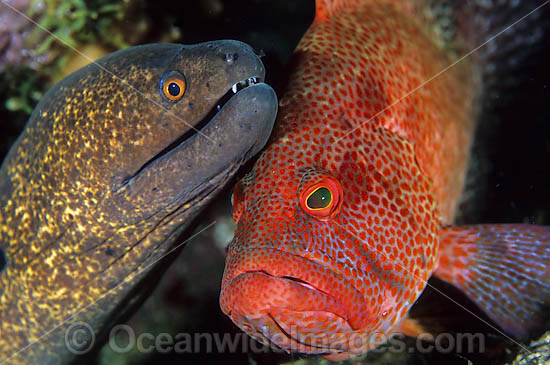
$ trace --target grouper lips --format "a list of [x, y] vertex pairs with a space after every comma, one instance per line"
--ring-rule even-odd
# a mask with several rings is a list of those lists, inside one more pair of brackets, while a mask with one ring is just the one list
[[346, 279], [339, 274], [319, 263], [295, 254], [268, 247], [250, 249], [246, 256], [235, 255], [228, 258], [220, 299], [222, 311], [226, 314], [246, 332], [263, 343], [273, 343], [288, 351], [293, 351], [299, 346], [308, 353], [330, 353], [328, 336], [352, 332], [368, 324], [368, 316], [353, 305], [364, 301], [363, 295]]

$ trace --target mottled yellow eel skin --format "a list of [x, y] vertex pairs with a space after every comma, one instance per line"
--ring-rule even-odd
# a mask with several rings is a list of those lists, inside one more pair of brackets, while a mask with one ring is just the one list
[[249, 46], [237, 41], [216, 41], [196, 45], [156, 44], [133, 47], [112, 54], [72, 74], [50, 89], [35, 109], [24, 131], [11, 149], [0, 170], [0, 255], [0, 363], [35, 364], [67, 363], [75, 358], [65, 345], [64, 331], [72, 324], [81, 321], [88, 323], [97, 335], [116, 319], [135, 300], [133, 288], [154, 266], [157, 260], [182, 240], [178, 237], [200, 210], [244, 162], [264, 145], [271, 131], [277, 108], [276, 93], [263, 80], [265, 71], [261, 61]]

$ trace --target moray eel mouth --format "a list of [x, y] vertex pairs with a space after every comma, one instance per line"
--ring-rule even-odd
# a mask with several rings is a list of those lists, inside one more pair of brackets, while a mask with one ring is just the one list
[[[194, 125], [194, 127], [181, 136], [164, 150], [164, 153], [176, 147], [183, 142], [195, 135], [200, 133], [203, 128], [210, 122], [212, 121], [225, 105], [232, 98], [242, 90], [248, 87], [259, 84], [263, 84], [262, 80], [263, 78], [259, 76], [254, 76], [240, 81], [232, 85], [232, 86], [218, 101], [211, 109], [204, 118]], [[159, 156], [163, 154], [162, 150]]]
[[227, 91], [215, 104], [205, 116], [190, 129], [143, 164], [143, 166], [133, 175], [127, 178], [122, 184], [125, 185], [153, 163], [160, 158], [178, 148], [187, 141], [196, 135], [200, 135], [204, 130], [206, 126], [216, 119], [217, 115], [221, 113], [224, 106], [241, 93], [245, 89], [258, 87], [259, 86], [264, 88], [269, 86], [263, 82], [263, 76], [252, 76], [233, 84]]
[[[148, 202], [147, 206], [152, 210], [157, 206], [163, 206], [191, 200], [201, 191], [208, 190], [214, 182], [216, 176], [225, 171], [234, 171], [228, 167], [238, 165], [258, 152], [268, 140], [277, 111], [277, 98], [274, 90], [268, 85], [262, 82], [263, 76], [251, 76], [230, 85], [228, 90], [198, 122], [193, 123], [195, 129], [185, 132], [173, 142], [152, 157], [135, 173], [114, 191], [126, 201], [139, 201]], [[256, 141], [251, 144], [245, 141]]]
[[221, 110], [229, 100], [234, 97], [242, 90], [246, 88], [254, 85], [263, 83], [262, 81], [262, 77], [256, 76], [254, 77], [250, 77], [233, 84], [231, 88], [225, 93], [203, 119], [196, 124], [193, 129], [192, 129], [180, 137], [180, 142], [176, 144], [178, 144], [184, 141], [194, 135], [200, 132], [202, 128], [215, 118], [215, 117]]

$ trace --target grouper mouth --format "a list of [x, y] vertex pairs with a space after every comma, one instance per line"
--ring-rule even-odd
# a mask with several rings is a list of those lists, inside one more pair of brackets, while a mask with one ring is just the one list
[[267, 86], [263, 81], [262, 76], [252, 76], [237, 82], [232, 85], [227, 91], [214, 105], [201, 120], [200, 120], [192, 125], [194, 126], [184, 133], [171, 143], [154, 155], [141, 166], [133, 175], [128, 177], [123, 181], [122, 185], [125, 185], [149, 167], [156, 161], [169, 154], [173, 151], [178, 149], [186, 142], [197, 135], [204, 133], [205, 128], [215, 120], [217, 116], [221, 113], [225, 105], [228, 103], [241, 92], [246, 89], [257, 87], [262, 85]]
[[[364, 327], [368, 320], [358, 308], [364, 301], [362, 294], [345, 278], [322, 264], [298, 255], [273, 248], [251, 249], [246, 258], [242, 257], [233, 262], [231, 257], [227, 264], [220, 299], [222, 310], [243, 330], [256, 339], [265, 344], [274, 344], [289, 352], [300, 352], [314, 354], [327, 354], [348, 350], [345, 344], [334, 346], [335, 340]], [[279, 264], [273, 266], [273, 261]]]

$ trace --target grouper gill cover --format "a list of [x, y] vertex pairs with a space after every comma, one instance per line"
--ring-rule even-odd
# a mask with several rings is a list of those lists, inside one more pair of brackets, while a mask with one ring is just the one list
[[0, 249], [5, 259], [0, 275], [0, 361], [4, 364], [50, 364], [67, 363], [73, 357], [64, 344], [64, 330], [74, 322], [83, 321], [91, 325], [96, 337], [135, 301], [132, 291], [165, 253], [182, 240], [179, 236], [197, 214], [243, 163], [262, 148], [270, 133], [277, 109], [275, 92], [264, 83], [265, 69], [254, 50], [244, 43], [226, 40], [191, 45], [155, 44], [134, 47], [113, 53], [75, 72], [51, 88], [38, 104], [24, 130], [3, 162], [0, 172]]

